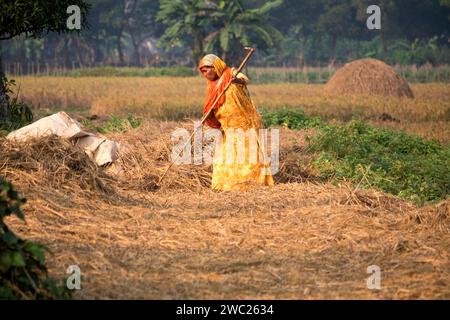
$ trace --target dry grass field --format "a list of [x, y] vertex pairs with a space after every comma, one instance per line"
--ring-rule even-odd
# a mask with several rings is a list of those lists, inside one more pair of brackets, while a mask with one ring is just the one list
[[[213, 192], [209, 189], [210, 167], [176, 167], [171, 171], [160, 190], [156, 191], [150, 185], [168, 164], [169, 133], [178, 126], [191, 124], [151, 121], [130, 132], [108, 135], [128, 146], [133, 151], [121, 160], [125, 172], [115, 177], [90, 164], [83, 151], [75, 149], [67, 142], [56, 139], [45, 140], [17, 148], [1, 139], [0, 173], [13, 182], [28, 199], [25, 209], [27, 224], [12, 218], [8, 221], [21, 236], [46, 244], [52, 252], [48, 259], [51, 275], [59, 279], [65, 278], [67, 266], [77, 264], [83, 275], [82, 289], [74, 294], [77, 299], [360, 299], [449, 299], [450, 201], [419, 208], [398, 198], [375, 191], [364, 191], [345, 183], [336, 186], [298, 175], [300, 183], [280, 183], [292, 174], [287, 164], [277, 177], [278, 183], [274, 188], [263, 188], [246, 192]], [[304, 133], [282, 130], [283, 153], [305, 144]], [[381, 290], [369, 290], [366, 285], [367, 267], [377, 264], [381, 269]]]
[[[79, 265], [83, 277], [82, 288], [74, 294], [77, 299], [418, 299], [450, 299], [450, 199], [420, 207], [400, 198], [345, 182], [334, 184], [318, 180], [311, 169], [298, 164], [309, 163], [304, 152], [307, 142], [305, 131], [281, 130], [281, 171], [276, 175], [277, 186], [244, 192], [214, 192], [210, 190], [211, 168], [204, 166], [175, 166], [158, 191], [154, 187], [155, 181], [168, 165], [171, 146], [170, 133], [180, 125], [192, 131], [192, 118], [199, 115], [205, 92], [205, 83], [199, 78], [88, 78], [18, 77], [21, 99], [32, 104], [39, 117], [62, 109], [81, 118], [90, 114], [105, 115], [125, 115], [131, 113], [143, 119], [141, 127], [123, 132], [105, 134], [126, 147], [127, 151], [119, 162], [123, 170], [117, 174], [92, 164], [83, 151], [72, 146], [70, 142], [52, 138], [17, 146], [0, 137], [0, 174], [13, 183], [28, 200], [23, 208], [27, 223], [12, 218], [7, 221], [21, 237], [43, 243], [52, 251], [47, 257], [50, 274], [59, 280], [67, 277], [66, 270], [69, 265]], [[360, 119], [376, 125], [389, 127], [445, 143], [450, 143], [450, 88], [448, 84], [412, 84], [416, 99], [360, 97], [333, 97], [322, 94], [323, 85], [287, 84], [267, 84], [248, 87], [259, 109], [301, 108], [308, 114], [332, 122], [347, 122], [352, 119]], [[377, 264], [381, 269], [381, 290], [369, 290], [366, 285], [367, 267]], [[383, 112], [400, 121], [385, 122], [379, 119]]]
[[[20, 86], [20, 95], [24, 101], [31, 103], [40, 114], [49, 114], [57, 110], [64, 110], [87, 114], [112, 114], [123, 115], [129, 113], [141, 116], [163, 120], [180, 120], [199, 116], [205, 95], [205, 82], [200, 78], [172, 78], [168, 77], [152, 78], [113, 78], [93, 77], [89, 78], [51, 77], [18, 77], [17, 81]], [[323, 85], [291, 84], [269, 84], [248, 86], [253, 98], [259, 109], [271, 110], [283, 108], [303, 108], [307, 115], [319, 116], [328, 121], [346, 122], [352, 119], [362, 119], [378, 126], [385, 126], [446, 143], [450, 142], [450, 85], [437, 84], [416, 84], [411, 86], [416, 99], [373, 97], [344, 97], [328, 96], [323, 93]], [[378, 119], [384, 113], [388, 114], [399, 121], [383, 122]]]

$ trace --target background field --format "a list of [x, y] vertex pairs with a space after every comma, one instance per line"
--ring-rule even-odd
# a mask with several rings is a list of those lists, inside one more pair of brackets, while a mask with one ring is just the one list
[[[82, 115], [94, 114], [99, 115], [126, 115], [130, 113], [136, 116], [161, 120], [180, 120], [199, 117], [205, 94], [205, 82], [199, 77], [153, 77], [149, 78], [135, 77], [17, 77], [17, 82], [20, 87], [20, 98], [31, 104], [37, 112], [38, 116], [50, 114], [59, 109]], [[347, 122], [353, 119], [365, 120], [375, 125], [388, 127], [446, 143], [450, 142], [450, 86], [445, 83], [417, 84], [411, 85], [416, 99], [407, 99], [376, 97], [337, 97], [327, 96], [322, 93], [323, 85], [290, 83], [278, 83], [274, 84], [255, 84], [248, 87], [259, 110], [302, 109], [310, 116], [319, 116], [327, 121]], [[384, 112], [398, 121], [379, 121]]]

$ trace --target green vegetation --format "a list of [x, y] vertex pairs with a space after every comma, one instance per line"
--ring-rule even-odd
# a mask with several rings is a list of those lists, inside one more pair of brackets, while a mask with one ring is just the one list
[[186, 45], [186, 42], [192, 43], [191, 52], [194, 61], [197, 62], [205, 52], [216, 52], [223, 57], [230, 55], [232, 59], [241, 55], [242, 47], [251, 45], [256, 45], [263, 50], [273, 47], [282, 39], [281, 33], [269, 23], [268, 13], [282, 4], [283, 0], [266, 1], [257, 8], [248, 9], [241, 0], [220, 0], [216, 1], [192, 0], [160, 0], [160, 9], [157, 15], [157, 21], [165, 25], [166, 29], [160, 39], [160, 43], [170, 50], [173, 46]]
[[[332, 77], [336, 70], [335, 68], [319, 68], [249, 68], [248, 75], [253, 83], [258, 84], [283, 83], [325, 83]], [[446, 83], [450, 82], [450, 66], [445, 66], [433, 67], [427, 66], [422, 67], [410, 66], [398, 66], [394, 69], [410, 83], [427, 83], [442, 82]]]
[[50, 31], [57, 32], [68, 32], [66, 21], [67, 17], [66, 12], [67, 8], [71, 5], [77, 5], [80, 9], [80, 13], [84, 23], [90, 5], [86, 2], [81, 0], [22, 0], [20, 1], [2, 1], [0, 4], [0, 15], [1, 19], [0, 32], [0, 40], [5, 40], [10, 39], [24, 33], [31, 37], [38, 37]]
[[[87, 68], [64, 71], [56, 71], [49, 74], [49, 75], [75, 77], [158, 77], [162, 76], [183, 77], [188, 77], [198, 75], [198, 72], [194, 69], [182, 66], [173, 66], [175, 67], [153, 68], [143, 68], [121, 67], [105, 67]], [[38, 74], [41, 75], [48, 75], [46, 74]]]
[[302, 69], [288, 68], [290, 69], [274, 68], [250, 68], [248, 74], [249, 78], [251, 79], [252, 83], [259, 84], [282, 83], [326, 83], [330, 79], [333, 74], [335, 70], [331, 71], [325, 69], [315, 68], [309, 71], [305, 71]]
[[430, 141], [403, 133], [384, 129], [378, 129], [361, 122], [357, 121], [343, 126], [327, 126], [311, 142], [312, 150], [320, 152], [320, 156], [315, 163], [320, 170], [324, 178], [334, 178], [338, 179], [348, 178], [354, 182], [367, 187], [373, 187], [404, 198], [420, 204], [427, 202], [445, 199], [450, 193], [450, 147], [441, 145], [436, 142]]
[[112, 116], [110, 120], [104, 123], [99, 127], [97, 129], [99, 132], [104, 134], [114, 132], [124, 132], [134, 128], [140, 127], [141, 121], [135, 118], [131, 115], [127, 115], [129, 116], [126, 118], [121, 118], [116, 116]]
[[9, 229], [4, 220], [7, 216], [14, 215], [23, 220], [25, 216], [19, 207], [27, 201], [16, 192], [11, 183], [6, 181], [0, 175], [0, 299], [58, 299], [71, 297], [70, 291], [61, 286], [58, 286], [52, 278], [48, 277], [47, 270], [45, 263], [45, 248], [39, 244], [19, 238]]
[[[70, 70], [54, 70], [50, 72], [37, 74], [37, 76], [53, 76], [76, 77], [162, 77], [166, 76], [171, 77], [195, 77], [200, 75], [196, 69], [183, 66], [175, 66], [173, 67], [150, 68], [128, 67], [102, 67], [86, 68]], [[332, 76], [337, 68], [324, 68], [312, 67], [310, 68], [248, 68], [248, 75], [253, 84], [288, 83], [326, 83]], [[410, 83], [430, 83], [441, 82], [446, 83], [450, 82], [450, 66], [445, 66], [433, 67], [399, 66], [395, 68], [398, 73], [404, 77]]]
[[[213, 52], [225, 58], [229, 64], [239, 64], [243, 54], [242, 47], [246, 45], [255, 46], [258, 54], [252, 60], [252, 65], [265, 66], [324, 66], [343, 63], [362, 58], [376, 58], [392, 65], [444, 65], [450, 63], [450, 47], [448, 43], [450, 24], [450, 3], [446, 0], [377, 0], [382, 12], [382, 30], [368, 30], [366, 23], [368, 16], [367, 7], [373, 3], [368, 0], [339, 1], [331, 0], [161, 0], [128, 1], [126, 7], [123, 1], [112, 0], [90, 1], [91, 6], [87, 6], [84, 1], [21, 0], [17, 6], [15, 0], [0, 3], [0, 37], [21, 34], [1, 49], [6, 72], [10, 74], [27, 74], [46, 73], [51, 70], [71, 69], [98, 66], [151, 66], [160, 67], [178, 65], [194, 67], [201, 55]], [[65, 34], [51, 33], [40, 39], [24, 36], [22, 32], [35, 28], [39, 31], [48, 26], [50, 30], [69, 31], [65, 26], [67, 15], [64, 9], [70, 4], [78, 4], [82, 10], [83, 22], [88, 21], [89, 29], [83, 24], [80, 34]]]
[[280, 110], [273, 113], [262, 112], [263, 123], [265, 127], [270, 127], [279, 126], [284, 127], [295, 130], [305, 129], [322, 126], [322, 121], [317, 117], [313, 118], [306, 116], [302, 110], [298, 111], [288, 110]]
[[[22, 0], [20, 1], [4, 1], [0, 2], [0, 41], [10, 40], [21, 35], [26, 39], [31, 37], [38, 38], [47, 33], [52, 32], [65, 33], [72, 32], [67, 27], [66, 21], [67, 17], [67, 8], [72, 5], [77, 5], [80, 11], [80, 27], [86, 25], [86, 18], [90, 5], [82, 0]], [[27, 119], [29, 109], [23, 104], [16, 104], [14, 111], [10, 105], [8, 96], [7, 80], [4, 75], [2, 55], [4, 50], [0, 50], [0, 121], [5, 122], [14, 123], [12, 117], [12, 112], [16, 112], [22, 121]]]
[[287, 111], [281, 111], [264, 115], [264, 124], [271, 126], [286, 126], [292, 129], [318, 128], [318, 134], [311, 139], [309, 151], [318, 155], [313, 162], [323, 179], [333, 179], [337, 181], [347, 179], [360, 186], [368, 188], [375, 188], [401, 197], [421, 205], [427, 202], [443, 200], [450, 196], [450, 146], [437, 143], [403, 133], [384, 129], [378, 129], [359, 121], [355, 121], [344, 125], [323, 125], [319, 120], [306, 117], [303, 112]]
[[95, 126], [90, 120], [86, 120], [80, 122], [85, 126], [91, 128], [103, 134], [118, 132], [125, 132], [131, 129], [138, 128], [141, 124], [141, 120], [137, 118], [130, 114], [126, 118], [122, 118], [114, 115], [107, 121], [102, 123], [98, 126]]
[[11, 94], [13, 93], [12, 87], [16, 85], [15, 80], [9, 80], [4, 76], [3, 80], [6, 93], [5, 97], [9, 108], [10, 118], [6, 120], [0, 119], [0, 134], [5, 134], [12, 131], [29, 124], [33, 122], [34, 115], [29, 105], [24, 102], [18, 101], [18, 97], [19, 93], [17, 93], [15, 97], [11, 98]]

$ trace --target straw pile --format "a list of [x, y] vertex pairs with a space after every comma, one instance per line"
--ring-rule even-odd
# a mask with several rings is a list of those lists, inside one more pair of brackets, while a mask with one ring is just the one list
[[[171, 122], [161, 123], [155, 121], [148, 122], [146, 128], [127, 133], [125, 137], [120, 134], [112, 135], [113, 139], [129, 146], [127, 151], [119, 162], [124, 170], [121, 182], [129, 188], [153, 192], [160, 190], [169, 190], [176, 189], [198, 191], [210, 188], [212, 167], [208, 165], [175, 165], [168, 172], [161, 186], [157, 186], [159, 178], [168, 166], [172, 151], [172, 142], [170, 138], [170, 133], [177, 128], [182, 128], [192, 131], [194, 126], [188, 122], [183, 124]], [[307, 149], [306, 135], [311, 135], [315, 131], [303, 132], [296, 132], [289, 130], [284, 130], [285, 143], [281, 144], [280, 155], [280, 170], [275, 176], [275, 182], [282, 183], [313, 181], [317, 180], [311, 167], [310, 161], [312, 156], [305, 156], [304, 150]], [[152, 134], [142, 134], [142, 131], [153, 131]]]
[[[306, 299], [326, 298], [449, 299], [450, 201], [418, 208], [397, 198], [377, 192], [360, 190], [345, 184], [338, 186], [316, 182], [304, 156], [306, 147], [305, 134], [285, 130], [281, 132], [282, 150], [281, 171], [277, 178], [279, 182], [298, 181], [303, 183], [280, 183], [272, 188], [261, 188], [246, 192], [214, 192], [209, 189], [210, 167], [175, 167], [168, 175], [162, 188], [155, 190], [152, 185], [168, 164], [171, 131], [180, 125], [192, 130], [191, 124], [149, 122], [140, 128], [127, 133], [110, 135], [111, 139], [128, 144], [128, 152], [122, 160], [122, 172], [113, 177], [107, 173], [109, 169], [90, 166], [83, 152], [62, 141], [53, 138], [14, 148], [1, 139], [0, 174], [11, 180], [29, 200], [24, 208], [27, 219], [26, 225], [14, 218], [7, 221], [22, 237], [45, 243], [53, 253], [48, 258], [50, 272], [55, 277], [64, 279], [68, 265], [79, 265], [83, 277], [81, 290], [76, 292], [76, 298], [157, 299]], [[378, 291], [367, 290], [367, 267], [371, 265], [379, 265], [382, 273], [382, 289]]]
[[156, 121], [150, 121], [138, 130], [130, 132], [125, 135], [119, 133], [111, 136], [120, 143], [127, 145], [127, 149], [120, 160], [120, 164], [124, 170], [122, 175], [119, 177], [121, 186], [125, 188], [151, 192], [166, 191], [175, 189], [186, 190], [193, 190], [198, 191], [210, 187], [211, 173], [211, 167], [204, 165], [200, 166], [196, 165], [174, 165], [168, 172], [160, 187], [158, 184], [159, 178], [170, 164], [172, 149], [171, 133], [178, 128], [182, 128], [193, 131], [193, 124], [188, 123], [180, 124], [172, 122], [160, 123]]
[[86, 154], [83, 150], [69, 141], [55, 136], [45, 138], [39, 139], [35, 139], [19, 145], [4, 138], [0, 138], [0, 162], [2, 170], [2, 175], [12, 176], [14, 180], [22, 181], [23, 180], [34, 186], [44, 186], [48, 188], [64, 189], [76, 186], [78, 188], [92, 191], [96, 190], [107, 193], [113, 191], [107, 185], [112, 179], [105, 174]]
[[410, 98], [414, 97], [413, 93], [406, 80], [402, 77], [391, 67], [379, 60], [373, 59], [360, 59], [347, 64], [336, 72], [333, 77], [329, 80], [324, 89], [325, 93], [331, 95], [357, 95], [380, 96], [407, 97]]

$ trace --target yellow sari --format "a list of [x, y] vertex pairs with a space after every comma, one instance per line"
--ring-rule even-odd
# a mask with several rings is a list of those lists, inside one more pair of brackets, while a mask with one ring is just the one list
[[[217, 145], [214, 156], [213, 162], [212, 189], [221, 191], [238, 190], [247, 190], [258, 185], [269, 186], [274, 186], [273, 176], [270, 174], [269, 161], [264, 142], [259, 140], [259, 130], [263, 128], [262, 122], [246, 86], [249, 81], [246, 76], [241, 73], [236, 77], [244, 80], [245, 85], [237, 84], [232, 83], [225, 94], [225, 101], [219, 108], [214, 110], [214, 115], [220, 124], [222, 135], [222, 141]], [[222, 71], [227, 67], [223, 61], [216, 57], [214, 64], [215, 69]], [[253, 134], [253, 138], [249, 137]], [[240, 132], [241, 136], [238, 138]]]

